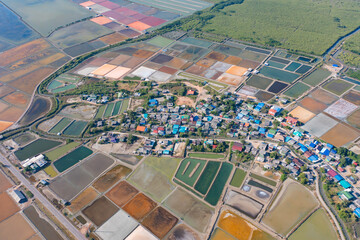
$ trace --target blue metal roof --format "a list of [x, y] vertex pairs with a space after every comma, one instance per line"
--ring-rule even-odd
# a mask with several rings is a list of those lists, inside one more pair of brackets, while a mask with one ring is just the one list
[[352, 187], [350, 183], [345, 180], [342, 180], [339, 182], [341, 186], [345, 188], [345, 189], [350, 188]]
[[335, 178], [335, 179], [339, 181], [343, 180], [344, 179], [341, 175], [337, 175], [333, 177]]
[[356, 208], [354, 211], [354, 213], [359, 219], [360, 217], [360, 208]]

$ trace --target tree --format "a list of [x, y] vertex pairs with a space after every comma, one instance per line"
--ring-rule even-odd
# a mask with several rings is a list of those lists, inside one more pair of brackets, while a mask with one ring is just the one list
[[282, 174], [280, 178], [280, 179], [283, 183], [287, 178], [287, 175], [286, 174]]
[[127, 144], [132, 144], [136, 141], [137, 137], [132, 135], [133, 134], [129, 134], [127, 138]]

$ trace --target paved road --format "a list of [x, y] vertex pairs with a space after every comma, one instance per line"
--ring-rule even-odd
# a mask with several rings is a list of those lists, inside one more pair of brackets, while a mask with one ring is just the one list
[[66, 228], [76, 237], [76, 239], [82, 240], [86, 240], [85, 236], [82, 235], [76, 227], [71, 224], [68, 219], [51, 204], [31, 183], [11, 164], [1, 153], [0, 155], [0, 162], [1, 162], [8, 167], [8, 168], [18, 179], [25, 187], [33, 193], [35, 198], [36, 198], [52, 213], [64, 226]]

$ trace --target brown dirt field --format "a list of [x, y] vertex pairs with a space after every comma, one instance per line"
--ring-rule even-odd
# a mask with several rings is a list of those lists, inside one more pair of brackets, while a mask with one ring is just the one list
[[99, 17], [97, 17], [90, 20], [91, 21], [92, 21], [100, 25], [104, 25], [109, 23], [113, 21], [105, 17], [101, 16]]
[[10, 85], [23, 91], [27, 93], [32, 94], [37, 85], [45, 78], [49, 75], [54, 72], [55, 69], [47, 67], [46, 67], [34, 71], [16, 80], [11, 82]]
[[136, 57], [133, 57], [129, 59], [129, 60], [122, 64], [122, 66], [130, 68], [133, 68], [137, 66], [144, 61], [144, 59]]
[[10, 66], [8, 68], [13, 71], [19, 68], [21, 68], [28, 65], [36, 62], [44, 58], [48, 57], [52, 55], [57, 52], [53, 49], [46, 49], [46, 50], [36, 53], [36, 54], [26, 58], [22, 59], [21, 60], [14, 63]]
[[187, 62], [187, 61], [176, 57], [174, 58], [169, 62], [166, 63], [167, 66], [172, 67], [179, 69], [182, 69], [183, 67]]
[[3, 98], [3, 100], [5, 100], [7, 102], [20, 107], [26, 107], [28, 104], [30, 100], [30, 98], [29, 96], [24, 94], [20, 92], [15, 92], [11, 94], [10, 94]]
[[10, 127], [13, 123], [13, 122], [0, 121], [0, 132], [5, 130]]
[[67, 56], [66, 55], [62, 53], [58, 53], [43, 59], [37, 62], [41, 65], [48, 65], [52, 63], [57, 61], [58, 60], [63, 58]]
[[304, 108], [314, 113], [314, 114], [318, 114], [320, 113], [327, 108], [327, 105], [311, 98], [310, 97], [306, 97], [301, 101], [299, 105], [300, 105]]
[[208, 69], [205, 67], [200, 66], [195, 64], [196, 65], [193, 65], [185, 71], [193, 74], [199, 75], [205, 71], [206, 70]]
[[93, 183], [93, 187], [100, 192], [104, 192], [106, 191], [117, 182], [121, 179], [128, 175], [130, 172], [131, 174], [131, 169], [121, 165], [117, 165], [111, 169], [101, 177]]
[[177, 102], [176, 100], [176, 105], [186, 105], [191, 107], [195, 107], [195, 103], [193, 99], [186, 97], [178, 97]]
[[101, 57], [106, 58], [110, 58], [111, 59], [115, 58], [120, 55], [119, 53], [115, 52], [107, 52], [103, 54], [102, 53]]
[[212, 66], [212, 65], [216, 63], [216, 60], [207, 58], [202, 58], [204, 59], [199, 60], [196, 64], [203, 67], [208, 68]]
[[348, 93], [343, 96], [344, 99], [350, 102], [359, 106], [360, 104], [360, 93], [356, 91], [350, 90]]
[[351, 127], [341, 123], [338, 123], [335, 127], [331, 129], [321, 137], [321, 139], [337, 147], [341, 147], [349, 142], [354, 140], [360, 136], [360, 132]]
[[15, 107], [10, 107], [0, 113], [0, 121], [15, 122], [19, 119], [24, 112], [26, 110]]
[[141, 31], [145, 30], [149, 28], [151, 28], [151, 26], [146, 24], [139, 21], [135, 21], [137, 22], [134, 22], [128, 25], [129, 26], [132, 28], [137, 29], [135, 30]]
[[184, 70], [190, 67], [193, 63], [194, 62], [188, 62], [180, 68], [180, 70]]
[[125, 36], [116, 32], [115, 33], [99, 38], [99, 40], [107, 44], [111, 45], [125, 40], [129, 38]]
[[0, 222], [14, 214], [20, 210], [16, 203], [14, 201], [6, 192], [2, 192], [1, 194], [0, 192]]
[[121, 207], [124, 205], [132, 198], [138, 193], [138, 190], [131, 185], [125, 181], [123, 181], [119, 183], [108, 192], [106, 194], [107, 197], [120, 207]]
[[179, 70], [172, 68], [165, 66], [164, 66], [160, 68], [159, 71], [173, 75], [174, 74]]
[[131, 201], [126, 204], [123, 208], [126, 212], [137, 220], [139, 221], [149, 214], [157, 205], [155, 202], [148, 197], [142, 193], [140, 193], [134, 197]]
[[0, 97], [2, 97], [11, 93], [15, 91], [14, 89], [8, 86], [4, 85], [0, 87]]
[[243, 81], [244, 80], [240, 77], [235, 75], [225, 73], [219, 77], [218, 80], [220, 82], [221, 82], [235, 86], [236, 86], [240, 85]]
[[71, 201], [71, 205], [67, 207], [72, 213], [76, 213], [82, 209], [83, 207], [87, 205], [91, 202], [96, 199], [99, 194], [91, 187], [90, 187], [86, 189], [81, 193], [73, 200]]
[[316, 100], [328, 105], [336, 101], [338, 98], [337, 96], [322, 89], [318, 89], [311, 93], [311, 97], [315, 99]]
[[35, 65], [31, 65], [18, 70], [18, 71], [10, 73], [0, 78], [0, 81], [4, 82], [8, 82], [13, 80], [19, 77], [24, 76], [29, 73], [40, 68], [41, 66], [37, 64], [33, 64]]
[[184, 52], [182, 53], [177, 57], [179, 57], [186, 60], [191, 61], [195, 56], [195, 55], [188, 53]]
[[[101, 57], [95, 57], [97, 58], [92, 58], [90, 62], [87, 64], [90, 65], [99, 67], [107, 63], [108, 63], [109, 59]], [[117, 64], [112, 64], [115, 65]]]
[[355, 111], [347, 118], [347, 120], [349, 124], [354, 126], [355, 127], [360, 129], [360, 109], [359, 109]]
[[95, 201], [89, 206], [87, 207], [82, 211], [84, 215], [92, 221], [95, 225], [100, 226], [104, 223], [110, 218], [119, 210], [117, 206], [110, 202], [107, 198], [103, 196]]
[[142, 223], [145, 227], [149, 229], [154, 235], [160, 238], [162, 238], [175, 226], [178, 221], [178, 219], [162, 207], [158, 207], [146, 217]]
[[20, 213], [19, 213], [9, 218], [4, 221], [0, 223], [0, 239], [5, 239], [24, 240], [28, 239], [34, 235], [35, 235], [35, 231], [33, 229]]
[[223, 54], [218, 52], [212, 51], [214, 52], [210, 52], [206, 57], [207, 58], [213, 59], [217, 61], [221, 61], [226, 58], [226, 55]]
[[244, 59], [237, 65], [245, 68], [250, 68], [254, 69], [260, 65], [260, 63], [258, 62], [253, 61], [249, 60], [244, 60]]
[[155, 70], [159, 70], [163, 65], [155, 63], [149, 61], [144, 64], [142, 65], [145, 67], [147, 67]]
[[0, 102], [0, 112], [5, 110], [6, 108], [11, 107], [7, 104], [2, 102]]
[[131, 56], [125, 55], [123, 54], [121, 54], [115, 58], [108, 63], [112, 65], [116, 65], [118, 66], [122, 64], [131, 58]]
[[233, 56], [229, 56], [224, 60], [223, 61], [223, 62], [228, 63], [234, 65], [239, 65], [243, 59], [239, 57]]
[[243, 76], [243, 75], [247, 70], [247, 68], [245, 68], [237, 66], [233, 66], [231, 67], [225, 72], [231, 74], [238, 76]]
[[0, 172], [0, 193], [5, 191], [9, 188], [13, 186], [12, 185], [3, 173]]
[[50, 44], [43, 39], [41, 38], [36, 40], [35, 40], [4, 52], [0, 54], [0, 65], [2, 66], [6, 66], [13, 62], [18, 61], [22, 59], [32, 55], [38, 52], [50, 47]]
[[296, 108], [292, 110], [289, 114], [291, 114], [293, 117], [298, 118], [299, 121], [303, 123], [305, 123], [307, 122], [314, 117], [315, 117], [315, 114], [305, 109], [300, 106], [297, 106]]
[[154, 53], [153, 51], [143, 50], [144, 49], [140, 49], [134, 53], [133, 56], [136, 57], [143, 58], [147, 58], [151, 57]]

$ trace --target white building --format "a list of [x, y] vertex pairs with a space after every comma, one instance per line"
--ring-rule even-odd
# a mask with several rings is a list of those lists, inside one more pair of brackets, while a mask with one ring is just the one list
[[27, 167], [31, 166], [31, 165], [35, 164], [39, 167], [41, 168], [42, 167], [46, 165], [47, 164], [47, 160], [46, 162], [44, 155], [41, 154], [32, 158], [27, 159], [21, 162], [22, 167], [26, 168]]

